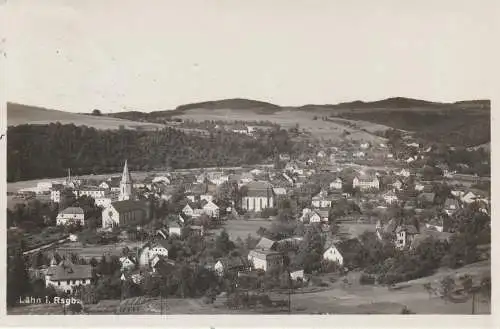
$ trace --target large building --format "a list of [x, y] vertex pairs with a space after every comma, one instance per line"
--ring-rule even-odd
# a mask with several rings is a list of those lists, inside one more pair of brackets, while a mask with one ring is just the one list
[[260, 269], [266, 271], [273, 268], [280, 268], [283, 264], [284, 259], [282, 253], [270, 250], [251, 250], [248, 255], [248, 261], [252, 264], [254, 269]]
[[127, 200], [112, 202], [111, 205], [105, 208], [102, 213], [102, 228], [107, 228], [118, 227], [135, 223], [139, 222], [146, 218], [147, 215], [146, 206], [143, 202], [139, 201]]
[[76, 265], [67, 260], [63, 260], [57, 265], [54, 259], [51, 262], [50, 266], [47, 270], [45, 277], [45, 283], [47, 287], [52, 286], [56, 289], [67, 293], [71, 293], [75, 287], [85, 285], [91, 284], [92, 276], [92, 265]]
[[274, 194], [273, 189], [270, 183], [263, 181], [253, 181], [255, 182], [250, 182], [246, 185], [246, 191], [242, 199], [242, 209], [249, 211], [254, 211], [259, 212], [266, 208], [270, 208], [274, 207]]
[[374, 189], [378, 190], [380, 188], [380, 184], [379, 179], [375, 176], [363, 175], [359, 175], [361, 176], [356, 176], [353, 180], [353, 188], [358, 188], [361, 190], [369, 190]]
[[83, 226], [84, 224], [84, 211], [82, 208], [78, 207], [69, 207], [59, 212], [59, 213], [56, 219], [56, 224], [58, 225], [62, 225], [79, 224]]

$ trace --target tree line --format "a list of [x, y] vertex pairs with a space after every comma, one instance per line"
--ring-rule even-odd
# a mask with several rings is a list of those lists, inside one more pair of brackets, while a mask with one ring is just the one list
[[41, 178], [64, 176], [69, 167], [76, 175], [109, 173], [121, 171], [124, 159], [128, 159], [129, 168], [136, 171], [161, 170], [168, 168], [189, 168], [213, 166], [232, 166], [261, 163], [272, 156], [275, 148], [282, 152], [291, 152], [292, 144], [287, 131], [276, 128], [270, 131], [260, 133], [257, 138], [225, 131], [213, 132], [206, 136], [185, 133], [172, 127], [154, 131], [138, 131], [122, 129], [116, 130], [98, 130], [87, 126], [63, 125], [59, 123], [52, 123], [47, 125], [22, 125], [8, 128], [7, 157], [7, 178], [8, 182]]

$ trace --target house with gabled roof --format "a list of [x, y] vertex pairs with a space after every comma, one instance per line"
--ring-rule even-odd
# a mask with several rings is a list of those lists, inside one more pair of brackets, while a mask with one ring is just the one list
[[46, 287], [52, 286], [57, 290], [63, 291], [67, 293], [72, 293], [75, 288], [79, 286], [91, 284], [92, 276], [92, 265], [77, 265], [68, 260], [62, 260], [58, 265], [53, 258], [46, 272], [45, 277], [45, 281]]
[[56, 221], [56, 225], [60, 225], [79, 224], [82, 226], [84, 225], [84, 217], [85, 219], [84, 211], [82, 208], [78, 207], [68, 207], [60, 212], [57, 216]]
[[215, 272], [220, 276], [222, 276], [226, 273], [231, 272], [235, 273], [248, 271], [251, 267], [251, 266], [247, 259], [240, 256], [233, 257], [225, 257], [220, 259], [215, 263], [214, 268]]
[[447, 198], [445, 201], [444, 205], [444, 209], [445, 213], [449, 216], [453, 215], [456, 211], [460, 209], [460, 203], [455, 199]]
[[396, 239], [395, 244], [397, 249], [403, 249], [410, 246], [415, 236], [419, 234], [419, 232], [415, 226], [413, 225], [401, 225], [396, 228], [395, 234], [396, 232]]
[[353, 188], [358, 188], [361, 190], [367, 190], [374, 189], [378, 190], [380, 187], [380, 182], [378, 178], [374, 175], [368, 175], [364, 174], [366, 175], [357, 175], [353, 180]]
[[341, 178], [339, 177], [336, 178], [336, 179], [329, 184], [329, 188], [332, 190], [342, 190], [343, 182]]
[[274, 250], [276, 247], [276, 241], [269, 239], [265, 237], [262, 237], [259, 241], [255, 248], [257, 250]]

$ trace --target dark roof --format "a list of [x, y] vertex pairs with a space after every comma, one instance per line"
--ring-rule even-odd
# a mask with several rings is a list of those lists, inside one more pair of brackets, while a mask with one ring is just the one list
[[49, 267], [46, 274], [51, 276], [51, 280], [57, 281], [62, 280], [66, 280], [87, 279], [92, 278], [92, 265], [76, 265], [67, 260], [63, 260], [57, 266], [53, 266]]
[[263, 237], [258, 243], [255, 248], [257, 250], [272, 250], [275, 245], [276, 241], [271, 240], [267, 238]]
[[78, 207], [68, 207], [60, 212], [60, 214], [84, 214], [84, 210], [82, 208]]
[[127, 200], [123, 200], [125, 201], [117, 201], [112, 203], [111, 205], [120, 213], [127, 212], [135, 210], [145, 210], [145, 205], [143, 202], [139, 201]]
[[245, 267], [249, 266], [248, 261], [242, 257], [228, 257], [220, 259], [220, 260], [223, 266], [226, 270], [233, 268], [241, 267]]
[[429, 202], [434, 202], [435, 196], [436, 196], [435, 193], [431, 192], [423, 192], [425, 193], [421, 193], [418, 197], [420, 199], [422, 199]]
[[269, 182], [263, 181], [252, 181], [254, 182], [250, 182], [245, 186], [247, 187], [247, 191], [246, 196], [253, 197], [269, 197], [273, 196], [273, 190], [272, 186]]

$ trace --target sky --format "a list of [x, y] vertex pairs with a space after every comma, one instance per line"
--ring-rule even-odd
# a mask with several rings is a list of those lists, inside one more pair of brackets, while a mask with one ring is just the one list
[[472, 1], [449, 0], [433, 1], [374, 1], [224, 0], [183, 1], [79, 0], [14, 0], [6, 4], [7, 95], [8, 101], [74, 112], [138, 110], [146, 111], [171, 109], [187, 103], [228, 98], [250, 98], [287, 106], [334, 103], [358, 100], [369, 101], [398, 96], [440, 101], [491, 98], [493, 88], [490, 78], [494, 53], [492, 47], [496, 12], [494, 0]]

